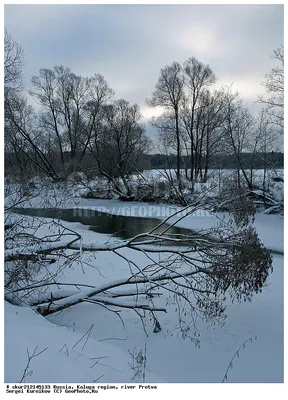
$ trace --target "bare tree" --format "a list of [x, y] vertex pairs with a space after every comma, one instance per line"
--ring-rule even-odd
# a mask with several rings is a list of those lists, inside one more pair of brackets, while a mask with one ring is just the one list
[[93, 142], [93, 136], [97, 130], [99, 125], [99, 121], [103, 118], [103, 109], [104, 105], [108, 103], [109, 100], [111, 100], [115, 93], [113, 91], [105, 80], [103, 76], [99, 74], [96, 74], [88, 79], [88, 100], [84, 108], [85, 112], [85, 133], [84, 140], [82, 144], [82, 152], [80, 156], [80, 161], [82, 160], [88, 148], [90, 143]]
[[193, 57], [184, 62], [183, 67], [178, 63], [174, 62], [171, 66], [167, 66], [160, 71], [160, 76], [154, 92], [148, 102], [151, 107], [160, 106], [164, 107], [163, 115], [152, 120], [152, 124], [161, 132], [162, 138], [166, 143], [165, 134], [170, 145], [176, 151], [177, 157], [177, 170], [176, 175], [179, 182], [180, 176], [180, 168], [182, 164], [185, 168], [186, 176], [188, 172], [186, 164], [182, 155], [184, 150], [185, 155], [190, 158], [190, 180], [193, 186], [194, 181], [202, 171], [201, 166], [201, 161], [204, 150], [204, 135], [207, 139], [207, 123], [204, 123], [203, 117], [208, 106], [208, 87], [215, 83], [216, 79], [214, 74], [209, 65], [204, 64]]
[[184, 81], [188, 91], [185, 98], [184, 125], [190, 141], [190, 150], [191, 174], [190, 178], [192, 183], [194, 180], [194, 172], [198, 175], [199, 170], [198, 166], [201, 158], [201, 150], [203, 142], [203, 135], [199, 127], [201, 115], [205, 107], [204, 98], [207, 97], [207, 88], [216, 82], [216, 78], [209, 65], [203, 64], [194, 57], [193, 57], [184, 62]]
[[141, 156], [149, 147], [149, 140], [145, 133], [145, 129], [141, 126], [139, 122], [141, 118], [140, 109], [138, 105], [130, 105], [127, 101], [120, 99], [111, 104], [107, 105], [103, 108], [102, 118], [93, 131], [94, 135], [90, 149], [96, 160], [101, 173], [112, 183], [118, 192], [122, 192], [120, 187], [116, 183], [116, 178], [120, 177], [124, 185], [127, 196], [131, 196], [131, 189], [127, 180], [128, 176], [133, 172], [137, 162]]
[[16, 42], [13, 39], [5, 28], [4, 45], [4, 84], [5, 92], [8, 90], [21, 91], [23, 87], [22, 72], [22, 68], [24, 64], [24, 51], [22, 47]]
[[[13, 98], [14, 94], [21, 92], [23, 87], [22, 74], [22, 69], [24, 62], [24, 52], [21, 46], [16, 43], [5, 28], [4, 47], [4, 97], [5, 105]], [[5, 161], [9, 163], [15, 173], [15, 167], [11, 158], [14, 157], [20, 170], [23, 168], [21, 150], [19, 150], [17, 131], [11, 124], [7, 113], [5, 113], [4, 122], [5, 146]]]
[[[193, 113], [193, 118], [191, 118], [191, 112], [189, 107], [184, 106], [181, 115], [181, 129], [183, 140], [183, 146], [190, 161], [190, 168], [193, 167], [190, 176], [192, 187], [194, 182], [200, 179], [205, 182], [207, 181], [208, 171], [211, 155], [216, 153], [221, 136], [221, 128], [224, 120], [225, 100], [226, 95], [224, 89], [212, 93], [207, 89], [203, 89], [198, 98], [197, 103], [197, 107]], [[193, 119], [194, 128], [191, 133], [191, 123]], [[194, 152], [191, 153], [192, 147]], [[193, 144], [191, 149], [191, 143]]]
[[268, 168], [267, 159], [267, 152], [272, 149], [275, 142], [276, 136], [274, 131], [269, 122], [269, 117], [266, 113], [264, 109], [262, 109], [259, 114], [255, 117], [253, 130], [249, 139], [248, 150], [251, 155], [250, 170], [250, 181], [253, 186], [253, 174], [255, 166], [256, 157], [261, 154], [262, 159], [263, 163], [263, 180], [262, 186], [264, 193], [267, 188], [266, 184], [267, 166]]
[[39, 133], [35, 128], [33, 110], [23, 95], [16, 92], [10, 91], [8, 95], [5, 98], [5, 139], [8, 143], [12, 143], [14, 140], [14, 148], [19, 148], [24, 155], [39, 169], [55, 181], [59, 180], [59, 176], [52, 164], [49, 160], [45, 152], [38, 143], [39, 139], [38, 137]]
[[257, 124], [256, 135], [258, 138], [258, 152], [262, 154], [263, 166], [263, 179], [262, 186], [264, 193], [268, 189], [267, 180], [267, 169], [274, 169], [269, 161], [267, 156], [270, 151], [274, 148], [277, 141], [278, 136], [270, 123], [270, 118], [267, 114], [265, 108], [260, 111], [260, 112], [257, 118]]
[[283, 132], [284, 124], [284, 47], [283, 45], [273, 51], [272, 58], [278, 64], [271, 68], [265, 75], [265, 79], [262, 84], [266, 90], [266, 95], [259, 96], [259, 100], [264, 106], [266, 110], [270, 117], [270, 122], [281, 129], [281, 132]]
[[224, 135], [224, 140], [226, 140], [225, 148], [233, 154], [237, 163], [238, 181], [238, 187], [241, 188], [240, 170], [249, 190], [252, 189], [253, 184], [248, 175], [244, 167], [243, 158], [243, 153], [247, 152], [251, 143], [251, 137], [253, 136], [254, 120], [248, 110], [239, 99], [237, 92], [234, 96], [232, 95], [227, 97], [226, 110], [226, 117], [223, 125]]
[[181, 102], [183, 99], [183, 88], [184, 84], [181, 64], [174, 62], [170, 65], [168, 65], [161, 69], [157, 84], [155, 90], [152, 94], [151, 98], [147, 99], [147, 104], [151, 107], [155, 107], [159, 106], [164, 108], [173, 115], [175, 136], [176, 140], [177, 162], [177, 169], [176, 176], [180, 186], [181, 178], [180, 174], [181, 158], [181, 143], [179, 121], [179, 115]]
[[[39, 134], [35, 127], [35, 120], [32, 107], [28, 103], [26, 98], [22, 93], [23, 86], [22, 75], [22, 68], [24, 61], [24, 53], [22, 47], [16, 43], [5, 30], [4, 52], [4, 71], [5, 75], [4, 80], [4, 121], [6, 149], [12, 150], [12, 157], [14, 154], [23, 175], [23, 162], [29, 160], [29, 162], [37, 166], [37, 168], [49, 175], [52, 179], [57, 180], [58, 176], [52, 164], [43, 150], [37, 143], [37, 138]], [[6, 159], [9, 160], [9, 158], [6, 154]]]
[[[202, 134], [204, 137], [201, 143], [200, 151], [202, 156], [203, 152], [205, 157], [204, 174], [202, 178], [203, 182], [207, 182], [208, 178], [208, 169], [211, 168], [211, 155], [215, 155], [221, 151], [221, 141], [223, 134], [222, 127], [225, 119], [226, 97], [227, 95], [225, 87], [220, 90], [217, 90], [210, 94], [207, 92], [208, 95], [206, 99], [206, 102], [203, 114], [203, 120], [200, 124], [202, 127]], [[202, 166], [200, 160], [198, 162], [199, 166], [198, 168]]]
[[82, 160], [86, 153], [87, 149], [92, 137], [92, 131], [95, 130], [95, 125], [100, 114], [101, 108], [114, 94], [114, 93], [102, 76], [96, 73], [93, 77], [85, 78], [76, 75], [68, 69], [61, 65], [55, 66], [53, 70], [47, 69], [41, 69], [38, 76], [34, 76], [32, 79], [34, 90], [30, 92], [39, 102], [43, 106], [43, 111], [40, 116], [39, 125], [51, 133], [55, 137], [61, 157], [62, 170], [64, 167], [64, 149], [68, 149], [69, 154], [68, 167], [66, 164], [66, 169], [70, 172], [75, 169]]
[[47, 108], [47, 111], [40, 115], [41, 125], [46, 130], [48, 135], [51, 133], [56, 136], [56, 139], [60, 155], [61, 161], [61, 165], [64, 166], [64, 153], [61, 134], [61, 129], [59, 125], [59, 111], [60, 105], [56, 95], [57, 83], [55, 72], [48, 69], [40, 69], [38, 77], [33, 76], [32, 83], [35, 89], [35, 92], [31, 91], [30, 94], [38, 99], [39, 103]]

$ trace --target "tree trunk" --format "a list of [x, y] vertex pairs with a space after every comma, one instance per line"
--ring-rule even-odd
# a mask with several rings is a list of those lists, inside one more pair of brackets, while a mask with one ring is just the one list
[[176, 132], [177, 150], [177, 168], [176, 175], [179, 187], [179, 190], [181, 187], [181, 176], [180, 171], [181, 155], [180, 138], [179, 125], [179, 121], [178, 108], [176, 108], [175, 111], [175, 116]]

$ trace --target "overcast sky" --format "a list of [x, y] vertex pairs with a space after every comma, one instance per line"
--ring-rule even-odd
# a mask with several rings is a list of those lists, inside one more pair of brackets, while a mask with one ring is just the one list
[[182, 62], [193, 56], [210, 65], [218, 78], [218, 85], [234, 83], [234, 88], [240, 91], [244, 100], [252, 104], [263, 90], [260, 84], [264, 73], [273, 63], [270, 57], [272, 51], [284, 43], [283, 32], [283, 5], [98, 5], [5, 5], [5, 27], [15, 40], [22, 45], [25, 51], [25, 82], [29, 87], [32, 75], [36, 75], [41, 67], [51, 68], [55, 65], [63, 64], [79, 75], [86, 76], [101, 73], [116, 92], [116, 98], [123, 98], [139, 105], [145, 118], [151, 117], [151, 112], [145, 105], [145, 100], [153, 91], [161, 68], [174, 61]]

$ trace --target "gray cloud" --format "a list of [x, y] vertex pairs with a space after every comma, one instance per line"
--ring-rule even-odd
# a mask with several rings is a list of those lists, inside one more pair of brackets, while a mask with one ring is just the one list
[[255, 101], [262, 89], [260, 84], [262, 76], [271, 64], [270, 53], [283, 42], [283, 5], [278, 5], [5, 5], [5, 26], [17, 42], [21, 43], [25, 50], [26, 57], [25, 76], [28, 87], [32, 76], [38, 73], [41, 67], [51, 68], [58, 63], [70, 67], [73, 72], [86, 76], [101, 72], [115, 91], [117, 97], [121, 97], [141, 105], [145, 115], [149, 114], [144, 106], [145, 100], [151, 93], [156, 83], [160, 68], [175, 60], [182, 62], [193, 55], [205, 63], [209, 63], [219, 79], [219, 84], [228, 84], [233, 82], [244, 98], [251, 103]]

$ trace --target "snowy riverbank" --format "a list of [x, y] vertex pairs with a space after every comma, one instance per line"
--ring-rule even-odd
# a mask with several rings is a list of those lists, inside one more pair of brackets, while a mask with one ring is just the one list
[[[257, 339], [247, 345], [240, 353], [228, 375], [228, 382], [283, 382], [283, 256], [273, 255], [274, 271], [268, 279], [267, 286], [262, 292], [254, 296], [251, 302], [235, 303], [227, 302], [227, 318], [224, 327], [205, 325], [200, 319], [197, 324], [201, 334], [200, 339], [201, 347], [197, 348], [187, 339], [183, 340], [176, 330], [177, 322], [177, 313], [164, 314], [159, 316], [162, 328], [161, 332], [153, 333], [148, 324], [148, 338], [143, 330], [141, 323], [131, 310], [122, 310], [123, 325], [117, 316], [100, 305], [88, 304], [79, 304], [56, 315], [48, 317], [52, 324], [30, 309], [5, 304], [5, 382], [16, 382], [20, 380], [27, 363], [27, 348], [31, 354], [38, 345], [37, 352], [47, 348], [43, 353], [32, 359], [30, 368], [34, 372], [26, 378], [26, 382], [91, 382], [96, 379], [100, 382], [130, 382], [135, 372], [131, 368], [131, 352], [147, 351], [146, 382], [221, 382], [232, 357], [244, 341], [257, 335]], [[98, 284], [105, 280], [125, 276], [128, 267], [124, 260], [109, 253], [98, 253], [93, 263], [94, 268], [85, 267], [83, 272], [79, 265], [75, 265], [65, 271], [62, 278], [66, 282], [90, 283], [96, 280]], [[277, 215], [256, 215], [255, 226], [266, 247], [283, 250], [283, 218]], [[104, 243], [110, 237], [89, 230], [87, 226], [77, 223], [63, 222], [65, 226], [70, 227], [83, 236], [83, 243]], [[183, 227], [194, 229], [207, 229], [217, 222], [218, 218], [205, 215], [192, 215], [178, 223]], [[105, 207], [112, 213], [123, 213], [123, 203], [118, 201], [87, 200], [77, 199], [77, 207]], [[94, 325], [83, 351], [84, 338], [76, 347], [72, 346]], [[138, 260], [141, 255], [132, 255], [131, 249], [123, 249], [120, 253], [124, 256], [128, 254]], [[137, 203], [128, 206], [138, 208], [150, 205]], [[97, 360], [102, 360], [92, 367]]]

